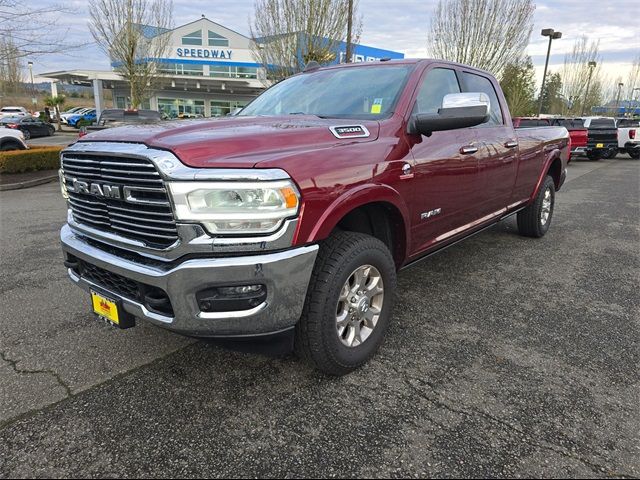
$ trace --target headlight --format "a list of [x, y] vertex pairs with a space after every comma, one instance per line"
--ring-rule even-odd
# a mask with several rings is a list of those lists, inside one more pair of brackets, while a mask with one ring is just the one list
[[173, 199], [178, 220], [199, 221], [211, 234], [251, 234], [270, 233], [278, 229], [285, 218], [293, 217], [298, 213], [299, 195], [294, 184], [288, 180], [269, 182], [168, 182], [169, 188]]

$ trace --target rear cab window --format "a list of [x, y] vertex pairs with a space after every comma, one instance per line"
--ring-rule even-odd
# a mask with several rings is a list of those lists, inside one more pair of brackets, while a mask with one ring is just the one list
[[601, 119], [595, 119], [591, 120], [590, 124], [590, 128], [598, 128], [602, 129], [606, 128], [615, 129], [616, 127], [615, 120], [613, 119], [609, 119], [603, 118]]

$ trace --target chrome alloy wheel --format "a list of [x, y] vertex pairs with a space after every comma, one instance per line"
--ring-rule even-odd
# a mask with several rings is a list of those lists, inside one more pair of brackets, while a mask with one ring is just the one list
[[542, 204], [540, 221], [542, 226], [546, 225], [548, 221], [551, 214], [552, 198], [551, 188], [547, 188], [544, 193]]
[[384, 298], [384, 287], [382, 277], [378, 269], [370, 265], [365, 265], [359, 267], [351, 273], [341, 290], [336, 309], [336, 323], [337, 333], [342, 343], [348, 347], [356, 347], [364, 343], [374, 330], [381, 315]]

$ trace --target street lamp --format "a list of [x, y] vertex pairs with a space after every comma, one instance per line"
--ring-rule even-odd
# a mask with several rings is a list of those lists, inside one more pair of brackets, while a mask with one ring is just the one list
[[550, 54], [552, 40], [556, 39], [560, 39], [563, 33], [554, 31], [554, 29], [544, 29], [540, 32], [542, 36], [549, 37], [549, 41], [548, 50], [546, 58], [545, 66], [540, 94], [538, 116], [541, 115], [543, 99], [543, 95], [548, 65]]
[[33, 75], [33, 63], [32, 61], [28, 61], [28, 66], [30, 74], [31, 85], [32, 101], [33, 105], [37, 105], [37, 100], [35, 96], [35, 91]]
[[581, 116], [584, 116], [584, 112], [586, 104], [588, 97], [590, 84], [593, 72], [593, 71], [597, 65], [598, 64], [594, 61], [589, 61], [588, 64], [589, 70], [589, 74], [587, 86], [585, 94], [585, 97], [582, 106], [581, 112]]
[[624, 85], [625, 84], [621, 82], [619, 83], [618, 84], [618, 90], [616, 98], [616, 104], [615, 108], [614, 117], [619, 114], [619, 103], [621, 91], [621, 89]]

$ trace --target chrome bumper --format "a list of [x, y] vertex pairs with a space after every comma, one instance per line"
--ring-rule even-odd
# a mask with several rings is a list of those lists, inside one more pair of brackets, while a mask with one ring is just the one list
[[[280, 252], [236, 257], [190, 259], [168, 268], [153, 262], [148, 264], [126, 259], [91, 245], [65, 225], [60, 232], [63, 251], [85, 262], [139, 283], [159, 288], [167, 293], [173, 308], [173, 316], [168, 316], [149, 311], [139, 300], [123, 297], [102, 285], [96, 284], [69, 268], [68, 273], [72, 281], [85, 290], [98, 289], [121, 301], [124, 310], [136, 317], [147, 320], [157, 325], [185, 335], [208, 337], [248, 336], [269, 334], [292, 328], [297, 322], [301, 314], [308, 285], [318, 249], [317, 245], [295, 248]], [[196, 293], [204, 289], [219, 286], [245, 285], [248, 284], [264, 284], [268, 290], [266, 300], [256, 307], [249, 310], [226, 312], [202, 312], [197, 304]]]

